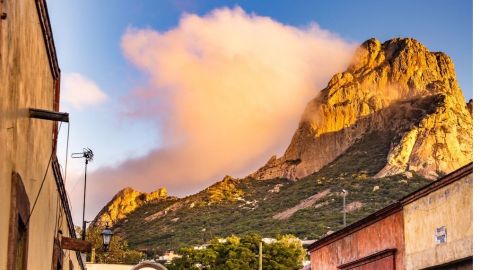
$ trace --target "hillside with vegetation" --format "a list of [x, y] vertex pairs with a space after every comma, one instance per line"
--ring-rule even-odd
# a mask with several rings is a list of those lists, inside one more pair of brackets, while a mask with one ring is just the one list
[[[472, 118], [456, 78], [453, 63], [445, 53], [431, 52], [415, 39], [391, 39], [383, 43], [371, 38], [360, 46], [351, 64], [346, 71], [335, 75], [328, 84], [307, 106], [289, 146], [283, 156], [271, 158], [266, 164], [246, 178], [236, 179], [229, 176], [198, 193], [184, 198], [168, 197], [163, 190], [149, 200], [147, 195], [131, 190], [121, 191], [98, 215], [106, 220], [112, 220], [115, 233], [128, 241], [130, 247], [158, 252], [206, 243], [215, 237], [242, 236], [254, 233], [266, 237], [291, 234], [302, 239], [317, 239], [343, 227], [343, 190], [346, 190], [347, 224], [362, 218], [412, 192], [441, 176], [472, 161]], [[126, 213], [118, 213], [122, 209], [128, 209]], [[133, 194], [131, 198], [123, 194]]]
[[[342, 189], [349, 191], [346, 198], [347, 212], [347, 222], [351, 223], [389, 204], [428, 183], [426, 179], [414, 173], [409, 173], [381, 178], [373, 177], [382, 167], [387, 154], [391, 135], [373, 133], [356, 143], [342, 156], [318, 172], [297, 181], [279, 178], [266, 181], [259, 181], [251, 178], [235, 179], [228, 177], [197, 194], [181, 199], [173, 199], [141, 206], [114, 226], [115, 233], [122, 235], [128, 242], [130, 247], [141, 250], [155, 250], [160, 253], [168, 249], [176, 249], [187, 246], [203, 244], [216, 237], [239, 236], [256, 233], [265, 237], [274, 237], [285, 234], [293, 234], [302, 239], [317, 239], [343, 226], [343, 214]], [[282, 212], [293, 209], [288, 217], [278, 217]], [[302, 207], [302, 203], [313, 197], [315, 198]]]

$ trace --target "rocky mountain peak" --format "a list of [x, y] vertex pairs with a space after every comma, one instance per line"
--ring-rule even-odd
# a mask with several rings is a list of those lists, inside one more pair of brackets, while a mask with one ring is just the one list
[[148, 193], [141, 192], [134, 189], [130, 187], [126, 187], [118, 192], [112, 199], [99, 213], [95, 218], [92, 224], [96, 226], [112, 225], [125, 218], [128, 214], [132, 212], [142, 205], [148, 203], [166, 199], [167, 197], [167, 191], [165, 188], [161, 188], [152, 192]]
[[284, 155], [279, 158], [271, 158], [266, 165], [250, 176], [259, 179], [270, 179], [278, 177], [293, 179], [301, 178], [317, 171], [340, 156], [351, 146], [367, 134], [379, 132], [392, 137], [387, 159], [384, 167], [378, 174], [379, 177], [410, 171], [414, 171], [428, 178], [434, 179], [440, 174], [447, 173], [471, 161], [472, 157], [472, 119], [457, 81], [453, 63], [447, 55], [441, 52], [430, 52], [422, 43], [410, 38], [395, 38], [382, 43], [375, 39], [366, 40], [357, 50], [350, 65], [345, 72], [334, 75], [326, 87], [307, 105], [298, 128]]
[[176, 248], [205, 242], [206, 237], [253, 231], [272, 236], [282, 233], [293, 233], [301, 237], [315, 238], [341, 228], [338, 218], [341, 208], [337, 203], [342, 197], [341, 188], [349, 190], [349, 203], [346, 207], [349, 214], [358, 217], [369, 215], [375, 209], [379, 209], [428, 183], [425, 177], [432, 179], [456, 169], [472, 160], [472, 101], [466, 103], [456, 80], [453, 62], [445, 53], [431, 52], [418, 41], [408, 38], [397, 38], [382, 43], [375, 39], [369, 39], [360, 45], [346, 70], [333, 76], [328, 85], [307, 104], [298, 127], [285, 153], [280, 157], [274, 156], [251, 177], [259, 179], [287, 178], [292, 180], [302, 178], [298, 182], [281, 179], [270, 181], [254, 181], [249, 177], [237, 179], [227, 176], [199, 193], [183, 198], [170, 200], [164, 189], [147, 194], [128, 188], [120, 191], [96, 218], [96, 225], [104, 225], [105, 221], [115, 223], [116, 233], [125, 235], [131, 246], [138, 248]]

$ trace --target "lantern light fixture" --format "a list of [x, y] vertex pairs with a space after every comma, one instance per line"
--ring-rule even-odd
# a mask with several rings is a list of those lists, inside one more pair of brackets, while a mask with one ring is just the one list
[[107, 251], [111, 241], [113, 234], [113, 233], [110, 229], [108, 225], [104, 229], [101, 234], [102, 236], [103, 243], [103, 247], [104, 251]]

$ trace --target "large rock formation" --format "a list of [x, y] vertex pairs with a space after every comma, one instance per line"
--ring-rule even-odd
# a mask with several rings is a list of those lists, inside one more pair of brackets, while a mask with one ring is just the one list
[[298, 128], [284, 156], [279, 158], [273, 157], [261, 168], [250, 176], [259, 179], [270, 179], [278, 177], [293, 179], [301, 178], [317, 171], [340, 156], [353, 144], [367, 134], [374, 132], [389, 135], [393, 138], [384, 168], [377, 173], [378, 178], [408, 171], [414, 171], [428, 178], [435, 179], [439, 174], [448, 173], [472, 160], [472, 119], [457, 81], [452, 60], [443, 52], [431, 52], [424, 46], [412, 38], [389, 40], [382, 44], [377, 39], [371, 39], [363, 43], [357, 51], [351, 64], [345, 72], [334, 75], [328, 85], [307, 105]]
[[156, 202], [167, 198], [167, 191], [164, 187], [150, 193], [145, 193], [137, 191], [130, 187], [128, 187], [119, 191], [112, 199], [97, 215], [92, 223], [93, 226], [103, 226], [107, 225], [107, 224], [111, 226], [123, 219], [130, 213], [134, 211], [139, 207], [144, 204], [152, 202]]

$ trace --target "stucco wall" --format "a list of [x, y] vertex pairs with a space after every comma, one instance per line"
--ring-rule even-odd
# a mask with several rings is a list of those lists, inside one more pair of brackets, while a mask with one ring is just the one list
[[[404, 206], [405, 230], [405, 263], [406, 269], [418, 269], [441, 264], [471, 256], [472, 255], [472, 187], [473, 175], [469, 175], [455, 182], [409, 204]], [[436, 244], [435, 237], [435, 229], [444, 226], [447, 232], [447, 239], [446, 243]]]
[[312, 270], [337, 270], [339, 266], [351, 262], [387, 249], [397, 248], [396, 261], [396, 270], [403, 270], [403, 249], [404, 245], [403, 230], [403, 213], [400, 211], [368, 226], [329, 244], [311, 252], [311, 258]]
[[[28, 118], [28, 108], [53, 109], [55, 83], [50, 68], [46, 48], [36, 7], [35, 0], [4, 0], [1, 8], [7, 15], [7, 19], [1, 21], [0, 52], [0, 196], [0, 270], [6, 269], [8, 230], [9, 226], [11, 177], [12, 171], [18, 172], [23, 180], [24, 185], [32, 207], [47, 167], [49, 167], [46, 180], [29, 224], [28, 263], [28, 269], [51, 269], [54, 236], [60, 227], [65, 237], [69, 235], [65, 214], [59, 216], [62, 211], [51, 166], [47, 166], [52, 150], [52, 140], [53, 122]], [[65, 251], [65, 264], [68, 268], [68, 259], [72, 259], [76, 270], [80, 268], [73, 252]]]

